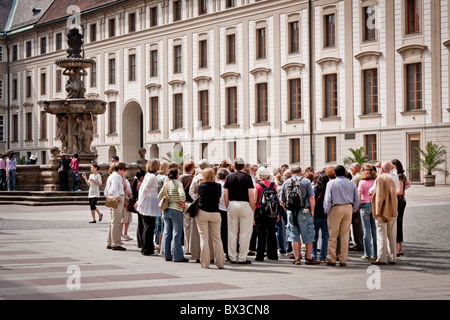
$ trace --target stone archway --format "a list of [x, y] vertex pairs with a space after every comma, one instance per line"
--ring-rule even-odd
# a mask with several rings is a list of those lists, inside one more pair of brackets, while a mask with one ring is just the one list
[[144, 141], [143, 118], [143, 114], [142, 109], [139, 103], [135, 101], [129, 101], [125, 106], [122, 116], [122, 158], [124, 158], [120, 160], [126, 163], [131, 163], [136, 162], [140, 157], [138, 152], [139, 148], [143, 147]]

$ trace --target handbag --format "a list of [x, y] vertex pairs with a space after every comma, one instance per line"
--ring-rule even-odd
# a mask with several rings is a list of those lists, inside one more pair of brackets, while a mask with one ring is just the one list
[[162, 199], [160, 201], [158, 205], [159, 209], [162, 211], [163, 211], [168, 208], [169, 204], [169, 200], [170, 198], [168, 196], [166, 187], [167, 183], [164, 187], [164, 195]]
[[109, 208], [116, 209], [118, 207], [119, 201], [115, 198], [111, 198], [107, 197], [105, 202], [105, 206]]
[[198, 212], [199, 208], [199, 203], [198, 198], [194, 200], [194, 201], [189, 207], [186, 211], [189, 215], [191, 218], [195, 218]]

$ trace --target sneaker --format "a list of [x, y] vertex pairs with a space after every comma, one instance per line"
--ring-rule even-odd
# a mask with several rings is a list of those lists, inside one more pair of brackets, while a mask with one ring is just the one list
[[361, 259], [364, 260], [368, 261], [372, 260], [372, 257], [370, 257], [362, 256]]

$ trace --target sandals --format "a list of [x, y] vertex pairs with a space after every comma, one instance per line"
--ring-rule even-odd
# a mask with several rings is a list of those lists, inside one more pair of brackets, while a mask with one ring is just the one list
[[314, 265], [319, 264], [321, 263], [317, 260], [313, 258], [311, 259], [306, 259], [306, 260], [305, 264], [308, 265]]
[[295, 259], [293, 263], [295, 265], [301, 265], [301, 260], [299, 259]]

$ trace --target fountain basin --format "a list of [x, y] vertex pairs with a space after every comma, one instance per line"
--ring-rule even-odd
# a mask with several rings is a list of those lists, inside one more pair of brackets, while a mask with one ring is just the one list
[[65, 69], [76, 68], [81, 68], [85, 69], [90, 68], [94, 63], [95, 65], [95, 60], [91, 59], [79, 58], [63, 58], [55, 61], [55, 64], [61, 68], [67, 68]]
[[102, 100], [96, 99], [76, 98], [74, 99], [57, 99], [49, 101], [39, 101], [38, 104], [42, 106], [47, 113], [54, 114], [76, 114], [89, 113], [95, 115], [101, 114], [105, 113], [106, 109], [106, 102]]

